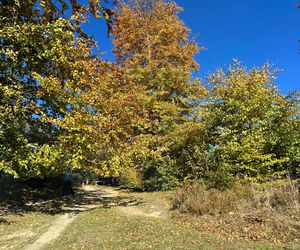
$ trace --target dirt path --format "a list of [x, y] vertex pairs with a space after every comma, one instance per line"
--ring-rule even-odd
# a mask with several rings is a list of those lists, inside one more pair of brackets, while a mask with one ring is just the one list
[[[44, 233], [33, 243], [26, 246], [23, 250], [37, 250], [44, 249], [50, 243], [56, 240], [63, 232], [73, 221], [75, 219], [79, 212], [83, 212], [101, 206], [95, 202], [97, 204], [92, 204], [85, 202], [79, 202], [75, 200], [72, 207], [66, 208], [66, 213], [61, 215], [54, 220], [52, 224], [45, 233]], [[98, 201], [106, 198], [110, 198], [117, 197], [120, 193], [112, 189], [101, 189], [101, 191], [95, 186], [88, 185], [90, 186], [83, 186], [82, 189], [85, 194], [85, 199], [90, 200], [94, 200]], [[75, 212], [67, 212], [73, 208]]]
[[166, 217], [165, 213], [159, 208], [155, 206], [151, 206], [150, 211], [145, 211], [142, 209], [138, 207], [134, 206], [126, 206], [124, 207], [119, 207], [118, 209], [127, 216], [139, 216], [156, 218], [160, 219]]
[[110, 187], [102, 187], [87, 185], [80, 190], [81, 194], [80, 200], [75, 197], [70, 206], [65, 208], [65, 213], [61, 215], [54, 220], [50, 226], [36, 241], [28, 245], [23, 249], [28, 250], [37, 250], [46, 249], [47, 245], [56, 240], [63, 232], [76, 218], [79, 213], [100, 207], [107, 206], [117, 206], [118, 211], [126, 216], [139, 216], [156, 218], [158, 219], [165, 218], [166, 213], [161, 208], [161, 207], [154, 204], [150, 204], [139, 206], [140, 202], [134, 198], [136, 197], [128, 197], [129, 200], [123, 202], [121, 197], [121, 193], [115, 189]]
[[48, 244], [58, 238], [68, 225], [72, 223], [72, 221], [76, 218], [75, 214], [64, 214], [55, 219], [53, 223], [44, 234], [43, 234], [32, 244], [28, 245], [25, 249], [26, 250], [36, 250], [43, 249]]

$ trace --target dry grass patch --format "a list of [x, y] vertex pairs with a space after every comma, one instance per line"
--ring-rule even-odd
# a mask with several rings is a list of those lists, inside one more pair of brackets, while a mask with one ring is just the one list
[[[173, 208], [185, 214], [191, 214], [200, 216], [201, 220], [201, 225], [207, 230], [214, 233], [218, 233], [230, 238], [242, 238], [275, 242], [300, 242], [300, 231], [299, 190], [297, 184], [293, 183], [275, 183], [267, 185], [261, 185], [237, 184], [231, 189], [223, 191], [215, 189], [208, 189], [202, 182], [188, 184], [182, 187], [174, 196], [172, 202]], [[190, 219], [186, 216], [186, 222], [189, 223]]]

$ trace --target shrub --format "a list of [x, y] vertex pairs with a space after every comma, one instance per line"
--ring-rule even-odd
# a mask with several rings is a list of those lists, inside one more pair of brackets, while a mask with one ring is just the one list
[[206, 172], [204, 177], [205, 183], [209, 188], [213, 188], [221, 190], [225, 190], [233, 187], [235, 184], [236, 179], [232, 176], [227, 173], [227, 172], [223, 170], [219, 170], [215, 171], [208, 171]]
[[164, 168], [159, 167], [155, 169], [156, 173], [152, 176], [144, 181], [145, 189], [148, 191], [166, 191], [174, 188], [178, 186], [179, 184], [179, 180], [173, 175], [167, 172]]
[[299, 242], [299, 225], [300, 215], [299, 184], [289, 181], [263, 184], [243, 183], [237, 183], [231, 188], [222, 191], [214, 188], [210, 188], [201, 181], [187, 183], [181, 187], [173, 197], [173, 208], [182, 213], [188, 213], [200, 216], [202, 218], [198, 218], [187, 216], [178, 216], [184, 218], [186, 225], [197, 224], [203, 231], [215, 234], [220, 234], [224, 237], [232, 239], [243, 238], [249, 240], [262, 240], [270, 242]]
[[293, 183], [288, 183], [280, 184], [274, 183], [271, 185], [257, 185], [245, 183], [236, 183], [232, 188], [224, 190], [214, 189], [216, 188], [210, 188], [203, 183], [204, 182], [192, 182], [184, 185], [178, 190], [173, 198], [172, 203], [174, 209], [178, 209], [180, 212], [189, 213], [200, 215], [211, 214], [209, 215], [223, 214], [242, 211], [251, 213], [255, 210], [263, 208], [269, 211], [273, 211], [275, 209], [285, 211], [286, 209], [295, 210], [299, 209], [300, 199], [297, 184]]
[[276, 183], [270, 183], [263, 185], [257, 186], [254, 190], [256, 201], [259, 201], [259, 207], [263, 205], [273, 209], [286, 211], [286, 209], [299, 210], [300, 200], [299, 183], [290, 181], [287, 183], [282, 182]]
[[208, 187], [202, 182], [195, 182], [188, 184], [184, 185], [181, 189], [178, 190], [173, 200], [173, 208], [178, 209], [182, 212], [186, 212], [199, 215], [211, 214], [211, 215], [227, 213], [236, 210], [236, 208], [241, 201], [243, 199], [247, 200], [251, 198], [251, 189], [247, 186], [243, 186], [239, 184], [235, 185], [232, 189], [228, 189], [224, 191], [213, 188], [208, 189]]
[[128, 168], [120, 177], [120, 185], [123, 187], [136, 190], [142, 190], [143, 188], [143, 182], [141, 176], [141, 175], [137, 170], [133, 168]]
[[177, 176], [177, 170], [175, 166], [174, 162], [167, 157], [166, 157], [162, 159], [164, 160], [158, 161], [152, 160], [144, 171], [143, 176], [145, 189], [148, 191], [164, 191], [172, 189], [179, 186], [179, 180]]

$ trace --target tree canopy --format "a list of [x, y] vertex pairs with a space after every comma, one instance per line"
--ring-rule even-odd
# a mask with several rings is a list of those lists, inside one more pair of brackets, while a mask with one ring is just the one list
[[[238, 178], [251, 181], [261, 181], [298, 175], [300, 162], [299, 139], [299, 95], [295, 92], [286, 95], [279, 92], [275, 84], [275, 78], [279, 71], [267, 64], [257, 68], [247, 69], [235, 60], [228, 70], [218, 69], [203, 81], [192, 76], [199, 68], [194, 56], [202, 49], [191, 37], [191, 31], [177, 15], [182, 10], [175, 3], [161, 0], [146, 1], [140, 0], [119, 2], [114, 0], [115, 8], [107, 1], [90, 0], [85, 3], [70, 0], [50, 1], [26, 0], [1, 1], [0, 18], [0, 170], [17, 177], [58, 175], [68, 166], [103, 175], [125, 175], [130, 172], [130, 178], [141, 178], [137, 182], [147, 189], [170, 189], [186, 179], [203, 178], [215, 185], [225, 187]], [[95, 51], [97, 45], [84, 30], [82, 24], [93, 16], [107, 23], [112, 40], [115, 61], [103, 61]]]

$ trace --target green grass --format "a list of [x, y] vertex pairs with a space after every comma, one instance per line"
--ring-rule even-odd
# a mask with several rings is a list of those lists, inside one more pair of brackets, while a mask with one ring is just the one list
[[43, 213], [35, 212], [29, 213], [24, 213], [20, 215], [9, 215], [1, 217], [0, 230], [0, 249], [20, 249], [26, 245], [35, 241], [39, 236], [41, 234], [46, 231], [49, 225], [54, 218], [56, 218], [56, 215], [51, 215]]
[[[278, 244], [265, 242], [256, 240], [227, 237], [228, 235], [207, 230], [203, 225], [205, 217], [195, 217], [188, 215], [181, 215], [176, 212], [169, 211], [171, 192], [157, 192], [153, 193], [124, 193], [120, 194], [130, 199], [134, 197], [138, 205], [130, 208], [139, 213], [127, 213], [126, 207], [117, 206], [96, 208], [78, 214], [74, 221], [63, 231], [62, 235], [44, 249], [60, 250], [79, 249], [135, 249], [139, 250], [146, 249], [247, 249], [300, 249], [300, 246], [295, 244]], [[8, 223], [0, 223], [0, 249], [21, 249], [26, 245], [32, 243], [49, 228], [53, 219], [59, 215], [51, 215], [37, 212], [33, 213], [24, 213], [23, 216], [13, 215], [2, 217]], [[152, 211], [165, 211], [160, 218], [156, 218], [148, 216]], [[16, 236], [8, 238], [6, 236]]]
[[[49, 249], [132, 249], [232, 249], [282, 249], [284, 245], [279, 245], [250, 240], [230, 239], [218, 234], [213, 234], [205, 231], [201, 225], [201, 218], [197, 218], [190, 216], [182, 216], [174, 212], [168, 211], [170, 204], [170, 198], [173, 193], [167, 192], [156, 192], [154, 193], [134, 193], [133, 196], [143, 202], [135, 208], [147, 214], [153, 210], [161, 210], [167, 211], [161, 218], [153, 218], [139, 213], [137, 215], [126, 213], [118, 207], [104, 208], [100, 208], [80, 214], [74, 222], [70, 225], [62, 236], [55, 242], [51, 245]], [[300, 249], [297, 245], [285, 245], [288, 249]]]
[[[172, 219], [158, 219], [141, 216], [126, 216], [120, 213], [117, 207], [109, 209], [100, 208], [81, 214], [76, 220], [55, 243], [51, 245], [49, 249], [142, 249], [232, 249], [282, 249], [281, 247], [270, 244], [265, 244], [257, 242], [237, 241], [229, 241], [217, 236], [209, 235], [204, 232], [199, 231], [196, 227], [182, 227]], [[290, 250], [294, 246], [289, 246]], [[298, 249], [295, 245], [293, 249]]]

